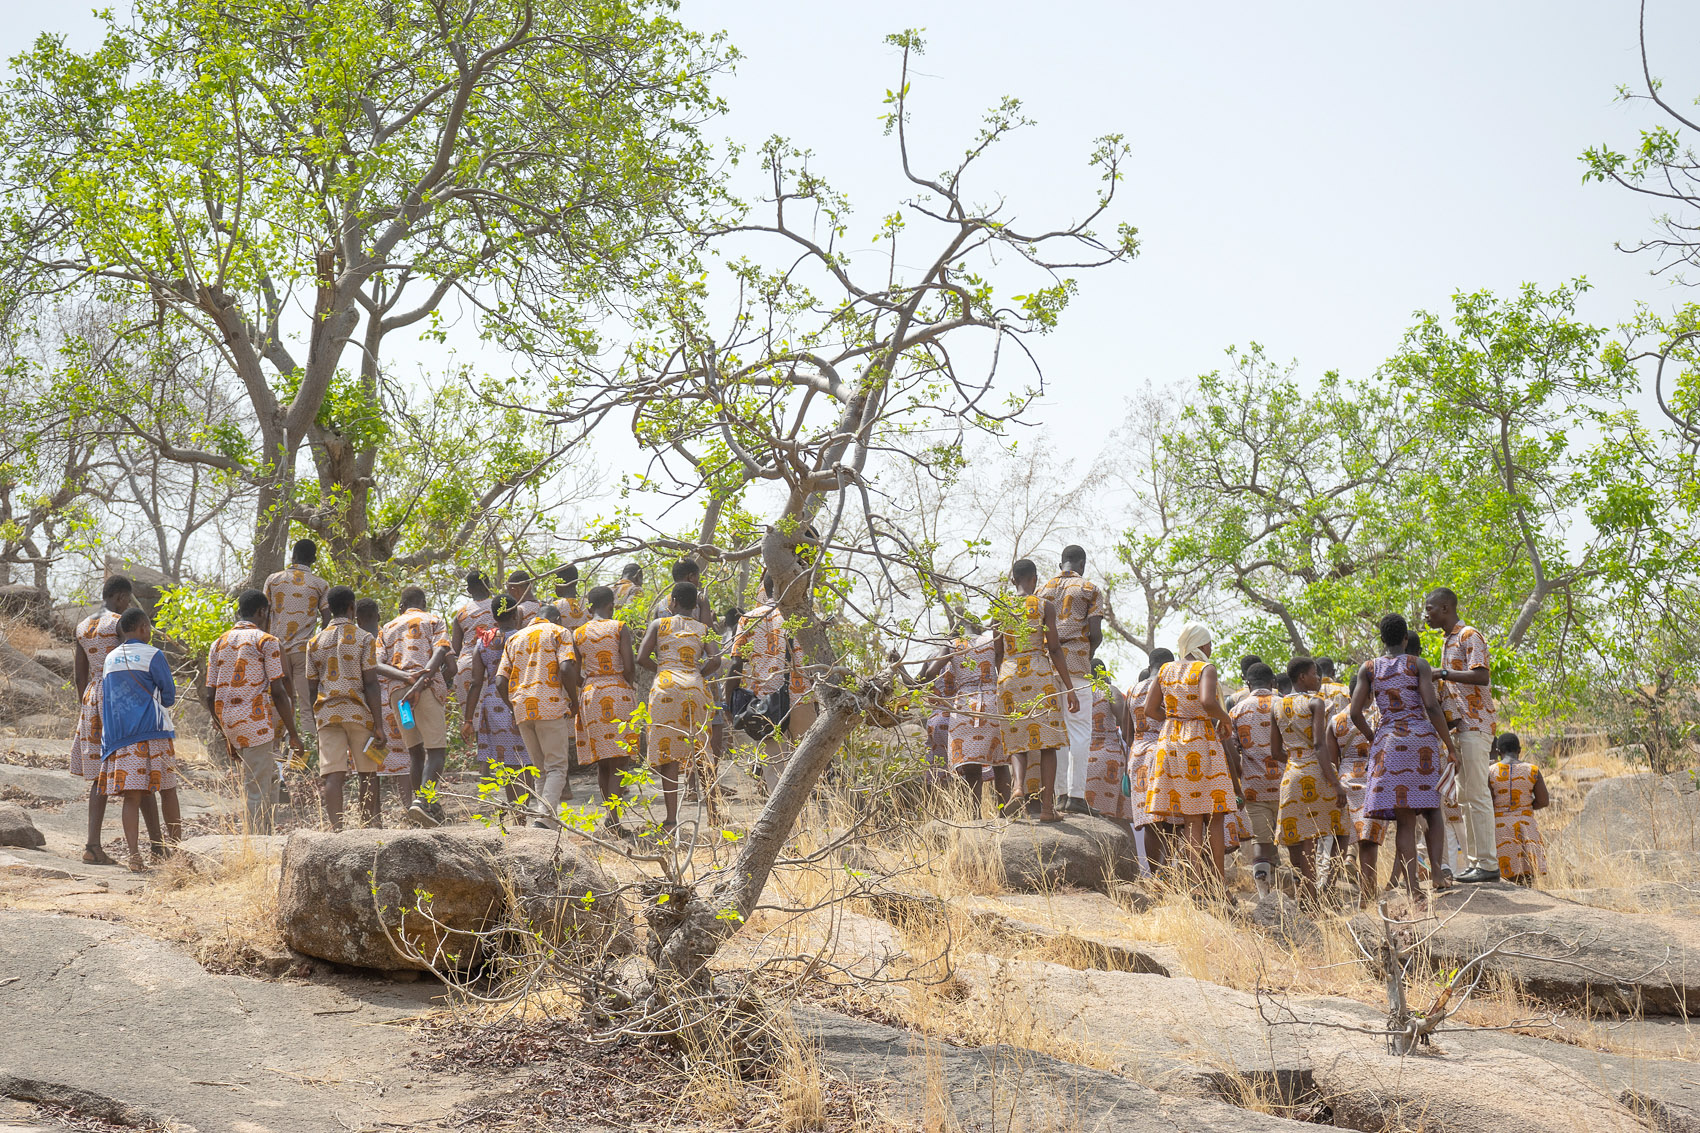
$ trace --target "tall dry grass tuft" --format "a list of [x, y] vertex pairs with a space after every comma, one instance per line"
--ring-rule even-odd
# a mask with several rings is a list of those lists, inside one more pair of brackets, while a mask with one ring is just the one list
[[198, 962], [214, 970], [245, 971], [268, 968], [286, 954], [277, 907], [279, 863], [252, 840], [242, 837], [231, 840], [218, 858], [196, 858], [180, 851], [155, 872], [153, 883], [144, 892], [144, 918], [149, 908], [163, 919], [174, 918], [179, 928], [188, 928], [187, 940]]

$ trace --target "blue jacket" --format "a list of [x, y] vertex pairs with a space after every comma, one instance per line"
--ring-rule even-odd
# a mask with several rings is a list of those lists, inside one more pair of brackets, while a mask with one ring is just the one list
[[175, 737], [175, 728], [167, 709], [176, 702], [176, 686], [166, 658], [160, 650], [144, 642], [126, 641], [108, 654], [104, 664], [101, 689], [102, 757], [109, 757], [121, 748], [147, 740]]

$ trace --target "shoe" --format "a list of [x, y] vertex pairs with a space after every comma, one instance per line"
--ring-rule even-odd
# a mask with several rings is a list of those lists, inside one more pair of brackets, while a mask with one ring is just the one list
[[407, 819], [414, 826], [425, 829], [431, 829], [440, 825], [440, 820], [432, 815], [424, 802], [416, 799], [411, 804], [407, 813]]
[[1074, 814], [1092, 814], [1091, 810], [1082, 798], [1068, 796], [1059, 808], [1063, 813]]
[[1477, 867], [1468, 870], [1457, 876], [1456, 880], [1462, 883], [1476, 884], [1481, 883], [1497, 882], [1501, 880], [1500, 872], [1496, 869], [1491, 870]]

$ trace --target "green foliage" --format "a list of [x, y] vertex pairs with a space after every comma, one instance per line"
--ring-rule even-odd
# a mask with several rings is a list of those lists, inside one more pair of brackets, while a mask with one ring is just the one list
[[188, 656], [197, 660], [205, 657], [212, 644], [235, 623], [234, 607], [228, 595], [220, 590], [193, 583], [162, 588], [160, 599], [154, 611], [154, 627], [168, 637], [183, 644]]

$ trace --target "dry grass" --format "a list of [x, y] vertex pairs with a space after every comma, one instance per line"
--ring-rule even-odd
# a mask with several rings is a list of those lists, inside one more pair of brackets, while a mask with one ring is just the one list
[[0, 615], [0, 640], [29, 656], [41, 649], [58, 647], [64, 644], [46, 630], [26, 619], [13, 615]]
[[189, 945], [197, 961], [210, 970], [248, 973], [274, 971], [287, 954], [277, 913], [278, 869], [276, 860], [267, 857], [255, 843], [241, 837], [232, 842], [218, 861], [194, 860], [181, 853], [168, 859], [155, 873], [152, 884], [144, 891], [138, 910], [139, 919], [156, 922], [171, 937]]

